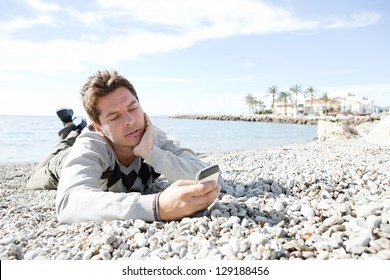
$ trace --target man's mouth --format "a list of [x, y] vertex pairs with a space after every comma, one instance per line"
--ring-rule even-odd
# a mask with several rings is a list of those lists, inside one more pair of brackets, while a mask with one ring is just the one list
[[134, 137], [138, 136], [141, 131], [141, 129], [137, 129], [135, 130], [134, 130], [130, 132], [125, 135], [127, 137]]

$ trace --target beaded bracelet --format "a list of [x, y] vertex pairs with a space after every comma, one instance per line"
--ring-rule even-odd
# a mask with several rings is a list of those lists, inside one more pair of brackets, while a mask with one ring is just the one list
[[159, 213], [159, 206], [158, 208], [159, 197], [161, 193], [160, 192], [156, 194], [155, 194], [153, 202], [153, 206], [152, 206], [154, 218], [157, 221], [161, 221], [161, 219]]

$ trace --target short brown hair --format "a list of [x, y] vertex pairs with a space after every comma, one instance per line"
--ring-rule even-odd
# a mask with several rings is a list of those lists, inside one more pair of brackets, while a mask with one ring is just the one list
[[94, 75], [89, 77], [87, 81], [82, 88], [81, 91], [83, 105], [86, 112], [91, 120], [99, 124], [100, 124], [99, 117], [101, 112], [97, 109], [97, 102], [99, 98], [107, 95], [115, 90], [120, 87], [124, 87], [128, 89], [136, 98], [138, 100], [137, 92], [131, 83], [126, 79], [115, 71], [102, 70], [104, 71], [99, 71]]

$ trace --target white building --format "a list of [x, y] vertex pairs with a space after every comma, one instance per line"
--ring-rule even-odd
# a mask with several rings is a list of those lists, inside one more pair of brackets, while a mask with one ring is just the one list
[[326, 104], [321, 98], [317, 98], [313, 99], [313, 103], [309, 98], [302, 99], [297, 101], [298, 108], [295, 108], [295, 102], [288, 102], [285, 107], [284, 102], [275, 102], [274, 114], [283, 115], [293, 115], [300, 114], [298, 115], [309, 114], [321, 115], [324, 114], [345, 114], [366, 115], [374, 113], [374, 103], [366, 97], [356, 96], [350, 93], [346, 92], [335, 92], [328, 95], [329, 99]]
[[374, 105], [373, 101], [368, 99], [367, 97], [357, 96], [354, 95], [350, 93], [347, 93], [343, 96], [338, 96], [334, 98], [337, 99], [341, 102], [341, 106], [340, 111], [341, 113], [345, 113], [359, 115], [359, 114], [364, 115], [370, 114], [374, 112]]

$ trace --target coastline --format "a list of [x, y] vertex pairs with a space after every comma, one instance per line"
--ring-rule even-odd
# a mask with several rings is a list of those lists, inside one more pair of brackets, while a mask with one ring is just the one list
[[231, 121], [267, 122], [282, 123], [316, 125], [320, 120], [333, 122], [340, 123], [347, 125], [356, 126], [365, 123], [369, 123], [376, 122], [386, 117], [390, 113], [382, 113], [380, 114], [375, 114], [364, 116], [355, 116], [351, 115], [345, 116], [304, 116], [278, 115], [266, 114], [262, 115], [258, 114], [252, 114], [246, 115], [242, 114], [238, 115], [228, 114], [181, 114], [170, 116], [170, 118], [183, 119], [206, 120]]
[[[73, 259], [184, 259], [248, 260], [301, 259], [305, 260], [356, 259], [390, 259], [390, 169], [390, 146], [371, 144], [359, 139], [350, 139], [272, 147], [231, 152], [201, 154], [202, 159], [211, 164], [218, 163], [227, 186], [212, 208], [194, 217], [168, 223], [146, 223], [140, 220], [114, 221], [100, 223], [90, 222], [73, 225], [63, 225], [58, 223], [55, 216], [55, 191], [29, 191], [25, 189], [26, 181], [36, 164], [0, 164], [0, 189], [1, 197], [0, 220], [2, 230], [0, 234], [0, 259], [52, 259], [56, 260]], [[160, 189], [168, 183], [162, 177], [151, 188], [151, 192]]]

